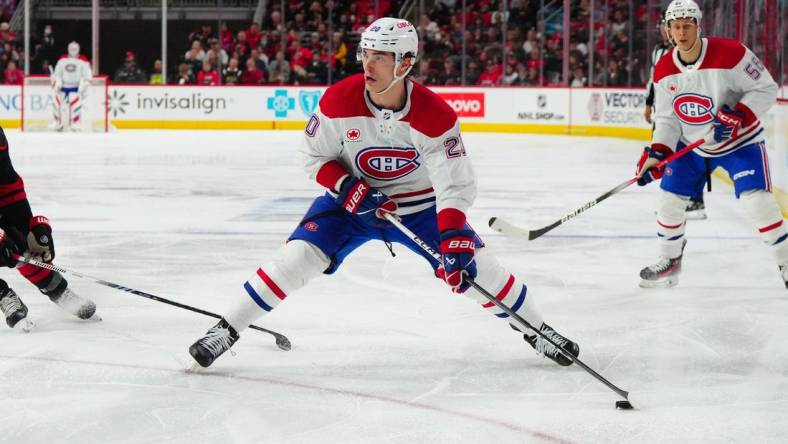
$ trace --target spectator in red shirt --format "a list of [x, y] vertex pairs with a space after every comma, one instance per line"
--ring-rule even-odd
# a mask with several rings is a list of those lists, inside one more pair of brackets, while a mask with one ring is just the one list
[[243, 73], [242, 77], [241, 84], [246, 85], [261, 85], [264, 81], [264, 74], [262, 70], [257, 69], [256, 63], [253, 59], [249, 58], [246, 63], [246, 69]]
[[235, 45], [235, 39], [232, 33], [229, 29], [226, 23], [222, 22], [220, 29], [220, 37], [221, 47], [228, 53], [232, 52]]
[[202, 63], [202, 69], [197, 75], [197, 84], [203, 86], [214, 86], [219, 84], [219, 77], [217, 71], [213, 69], [211, 63], [207, 60]]
[[246, 36], [248, 44], [251, 48], [257, 47], [260, 43], [261, 39], [261, 33], [259, 28], [259, 24], [257, 22], [253, 22], [250, 27], [246, 32]]
[[480, 75], [478, 81], [478, 85], [483, 86], [493, 86], [497, 85], [502, 74], [502, 68], [500, 64], [496, 61], [487, 64], [485, 71]]
[[24, 73], [18, 69], [15, 60], [9, 60], [7, 67], [4, 72], [4, 81], [6, 84], [17, 85], [21, 85], [23, 81]]

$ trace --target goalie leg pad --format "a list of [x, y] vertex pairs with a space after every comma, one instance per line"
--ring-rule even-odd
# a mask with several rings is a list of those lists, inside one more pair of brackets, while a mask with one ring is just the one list
[[775, 255], [778, 264], [788, 264], [788, 242], [786, 242], [788, 236], [782, 214], [778, 205], [772, 193], [764, 190], [751, 190], [741, 194], [740, 199], [755, 226], [759, 231], [762, 241], [767, 245], [771, 247]]
[[657, 216], [657, 223], [658, 227], [657, 234], [660, 241], [660, 256], [672, 259], [681, 256], [683, 247], [685, 230], [686, 214], [686, 209], [689, 199], [671, 192], [663, 190], [659, 204]]
[[[543, 319], [535, 305], [532, 294], [525, 283], [518, 279], [508, 270], [499, 263], [492, 253], [487, 252], [485, 248], [480, 248], [475, 255], [477, 266], [477, 275], [475, 282], [486, 289], [505, 305], [533, 326], [537, 328], [542, 325]], [[472, 287], [463, 294], [481, 303], [484, 308], [500, 318], [507, 319], [510, 323], [515, 321], [508, 319], [509, 315], [505, 313], [475, 289]]]
[[81, 95], [77, 93], [73, 93], [68, 96], [67, 101], [68, 105], [69, 127], [72, 129], [79, 129], [81, 125], [82, 104]]
[[252, 277], [244, 283], [240, 300], [224, 317], [231, 326], [239, 332], [243, 330], [256, 319], [271, 311], [282, 302], [292, 292], [303, 287], [312, 279], [319, 275], [330, 266], [330, 259], [319, 249], [310, 243], [300, 240], [291, 240], [278, 250], [270, 261], [258, 268]]

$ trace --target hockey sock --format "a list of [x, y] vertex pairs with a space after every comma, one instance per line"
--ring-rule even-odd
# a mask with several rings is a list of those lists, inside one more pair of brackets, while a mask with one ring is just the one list
[[788, 236], [781, 211], [772, 193], [762, 190], [753, 190], [741, 194], [740, 199], [745, 206], [746, 210], [759, 232], [764, 243], [772, 248], [778, 264], [788, 264], [788, 243], [786, 239]]
[[[492, 254], [487, 253], [486, 249], [482, 248], [476, 252], [477, 269], [478, 273], [475, 282], [492, 293], [497, 299], [525, 320], [535, 328], [540, 328], [543, 322], [543, 318], [536, 307], [528, 287], [499, 263]], [[479, 292], [471, 288], [463, 294], [481, 303], [484, 308], [496, 316], [511, 322], [517, 322], [510, 319], [508, 314], [503, 312]]]
[[660, 199], [657, 217], [657, 223], [658, 227], [657, 234], [660, 241], [660, 256], [672, 259], [681, 256], [685, 229], [687, 199], [670, 192], [663, 191]]
[[239, 333], [255, 320], [271, 311], [282, 302], [292, 292], [305, 286], [310, 280], [319, 275], [330, 266], [330, 260], [324, 253], [312, 244], [299, 240], [292, 240], [279, 249], [274, 255], [273, 259], [259, 268], [249, 280], [244, 283], [241, 297], [238, 303], [225, 313], [225, 319]]
[[37, 287], [41, 293], [45, 294], [51, 299], [57, 299], [67, 287], [68, 283], [66, 279], [62, 277], [60, 273], [52, 271], [32, 265], [25, 264], [18, 267], [20, 274]]

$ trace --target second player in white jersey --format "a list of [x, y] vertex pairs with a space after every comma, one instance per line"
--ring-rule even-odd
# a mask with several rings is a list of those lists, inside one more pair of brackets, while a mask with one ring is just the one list
[[[727, 171], [733, 182], [736, 196], [745, 207], [763, 241], [772, 250], [782, 278], [788, 288], [788, 236], [780, 209], [773, 195], [768, 160], [760, 116], [765, 114], [776, 102], [777, 86], [768, 72], [753, 53], [738, 41], [700, 37], [701, 10], [693, 0], [674, 0], [666, 10], [666, 23], [675, 48], [658, 62], [654, 75], [656, 90], [656, 125], [651, 144], [644, 152], [638, 164], [639, 184], [644, 185], [655, 179], [661, 178], [662, 195], [657, 216], [660, 257], [658, 262], [641, 270], [641, 287], [676, 286], [686, 240], [684, 236], [687, 201], [704, 177], [707, 168], [721, 168]], [[653, 165], [673, 154], [671, 147], [687, 145], [702, 138], [706, 142], [659, 170]]]
[[[331, 274], [339, 268], [346, 257], [369, 240], [381, 240], [390, 248], [397, 243], [423, 257], [454, 292], [462, 293], [482, 303], [483, 308], [508, 323], [515, 321], [466, 282], [467, 275], [544, 335], [576, 357], [579, 353], [579, 346], [545, 323], [535, 304], [533, 293], [522, 280], [498, 263], [466, 221], [466, 213], [476, 196], [476, 179], [461, 138], [456, 114], [441, 98], [424, 87], [406, 78], [417, 56], [418, 40], [415, 28], [408, 21], [384, 17], [371, 24], [362, 34], [358, 56], [365, 72], [341, 81], [328, 89], [320, 101], [319, 108], [306, 125], [302, 152], [306, 172], [327, 191], [315, 200], [285, 244], [243, 284], [240, 295], [221, 321], [190, 347], [189, 351], [199, 365], [206, 367], [232, 346], [252, 321], [272, 311], [294, 292], [322, 273]], [[540, 353], [561, 365], [570, 365], [573, 361], [531, 329], [522, 332], [526, 342]], [[394, 214], [425, 243], [439, 245], [442, 257], [439, 262], [384, 217], [388, 213]], [[510, 324], [517, 331], [525, 326]]]

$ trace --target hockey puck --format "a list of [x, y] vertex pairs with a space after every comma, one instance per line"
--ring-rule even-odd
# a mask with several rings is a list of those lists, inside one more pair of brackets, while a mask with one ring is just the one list
[[629, 410], [633, 409], [633, 407], [629, 401], [624, 400], [622, 401], [616, 401], [615, 405], [616, 409]]

